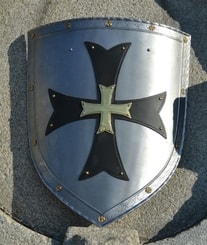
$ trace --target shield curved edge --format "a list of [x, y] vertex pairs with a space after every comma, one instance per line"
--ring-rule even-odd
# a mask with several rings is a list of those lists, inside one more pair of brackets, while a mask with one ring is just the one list
[[190, 51], [190, 35], [174, 28], [154, 23], [138, 20], [110, 18], [92, 18], [62, 21], [33, 29], [28, 34], [28, 120], [29, 142], [34, 165], [43, 182], [56, 197], [79, 214], [98, 226], [106, 225], [139, 206], [156, 194], [169, 179], [175, 170], [179, 162], [183, 146], [185, 129]]

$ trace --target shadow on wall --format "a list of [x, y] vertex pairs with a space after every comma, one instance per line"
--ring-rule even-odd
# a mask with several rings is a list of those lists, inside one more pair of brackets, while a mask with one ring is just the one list
[[[207, 80], [202, 83], [188, 88], [188, 105], [187, 116], [186, 133], [182, 157], [178, 167], [188, 169], [196, 173], [197, 173], [197, 180], [192, 189], [192, 195], [190, 199], [186, 201], [173, 218], [173, 220], [166, 225], [158, 234], [151, 239], [152, 242], [172, 236], [182, 231], [191, 227], [203, 219], [207, 217], [207, 164], [206, 166], [207, 158], [207, 90]], [[206, 46], [207, 40], [207, 33], [206, 29], [207, 17], [206, 19], [207, 3], [203, 0], [182, 0], [184, 1], [176, 0], [172, 1], [168, 0], [155, 0], [161, 7], [167, 11], [170, 16], [180, 24], [180, 29], [192, 35], [192, 46], [199, 61], [205, 71], [207, 71], [207, 50]]]
[[26, 48], [25, 37], [22, 35], [11, 44], [8, 52], [8, 56], [10, 68], [10, 87], [11, 109], [10, 129], [11, 131], [11, 150], [13, 154], [13, 192], [12, 215], [14, 219], [36, 231], [55, 239], [63, 240], [67, 226], [88, 226], [90, 223], [69, 209], [50, 193], [42, 183], [33, 166], [29, 150], [27, 130], [27, 117], [26, 106], [27, 102], [26, 98], [27, 90], [27, 75]]
[[87, 240], [86, 239], [81, 237], [77, 235], [74, 235], [73, 237], [68, 240], [64, 241], [64, 244], [67, 245], [77, 245], [75, 244], [79, 245], [83, 245], [88, 244]]
[[[159, 231], [160, 232], [149, 241], [154, 242], [158, 240], [173, 236], [182, 231], [191, 227], [199, 222], [203, 219], [207, 217], [207, 163], [206, 165], [207, 159], [207, 117], [207, 80], [201, 84], [193, 86], [188, 89], [188, 98], [187, 117], [185, 138], [183, 152], [181, 160], [179, 164], [178, 168], [182, 168], [190, 170], [197, 174], [197, 179], [192, 189], [192, 194], [191, 198], [187, 200], [174, 216], [172, 221], [165, 225], [163, 229]], [[182, 180], [182, 181], [185, 186], [185, 180]]]
[[205, 71], [207, 71], [207, 50], [206, 46], [207, 40], [207, 31], [206, 27], [207, 23], [207, 4], [206, 0], [181, 0], [183, 1], [177, 0], [155, 0], [171, 17], [180, 24], [180, 29], [185, 32], [189, 33], [192, 37], [191, 44], [200, 63]]

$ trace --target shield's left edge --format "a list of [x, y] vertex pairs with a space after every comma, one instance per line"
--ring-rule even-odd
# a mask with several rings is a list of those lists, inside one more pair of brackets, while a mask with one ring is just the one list
[[[35, 84], [33, 70], [34, 63], [33, 56], [35, 52], [34, 47], [32, 44], [33, 40], [36, 38], [35, 34], [34, 29], [28, 32], [28, 42], [27, 65], [27, 112], [28, 138], [31, 155], [33, 163], [40, 178], [46, 187], [62, 202], [81, 216], [93, 223], [99, 226], [103, 226], [107, 224], [107, 222], [103, 222], [106, 220], [102, 220], [103, 214], [89, 207], [84, 203], [78, 200], [78, 198], [66, 189], [54, 175], [50, 170], [47, 165], [42, 156], [40, 149], [38, 145], [37, 134], [35, 126]], [[67, 21], [63, 21], [63, 26], [67, 25]], [[41, 27], [37, 28], [41, 33]], [[59, 26], [60, 22], [57, 23], [57, 29]], [[48, 25], [49, 28], [54, 25]]]

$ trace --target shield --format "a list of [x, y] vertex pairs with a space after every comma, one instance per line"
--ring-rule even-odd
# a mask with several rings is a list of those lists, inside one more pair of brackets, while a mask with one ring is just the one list
[[183, 143], [186, 109], [186, 100], [188, 81], [190, 39], [189, 35], [173, 28], [158, 24], [134, 20], [97, 18], [99, 19], [79, 19], [60, 22], [40, 27], [29, 32], [28, 39], [29, 48], [28, 57], [28, 101], [29, 123], [29, 138], [31, 151], [35, 166], [45, 185], [63, 202], [82, 216], [99, 226], [104, 226], [143, 203], [154, 195], [168, 180], [176, 168], [180, 158]]

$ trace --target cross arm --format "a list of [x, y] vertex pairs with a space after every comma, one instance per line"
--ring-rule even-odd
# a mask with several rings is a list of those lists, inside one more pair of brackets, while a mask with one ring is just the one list
[[[57, 92], [51, 89], [48, 89], [48, 92], [50, 100], [54, 110], [49, 120], [46, 130], [45, 135], [49, 134], [58, 128], [65, 125], [66, 124], [72, 122], [89, 118], [93, 117], [89, 115], [85, 117], [80, 117], [81, 112], [83, 108], [81, 102], [83, 99], [65, 95]], [[83, 100], [91, 103], [93, 103], [96, 101], [92, 100], [85, 99]]]

